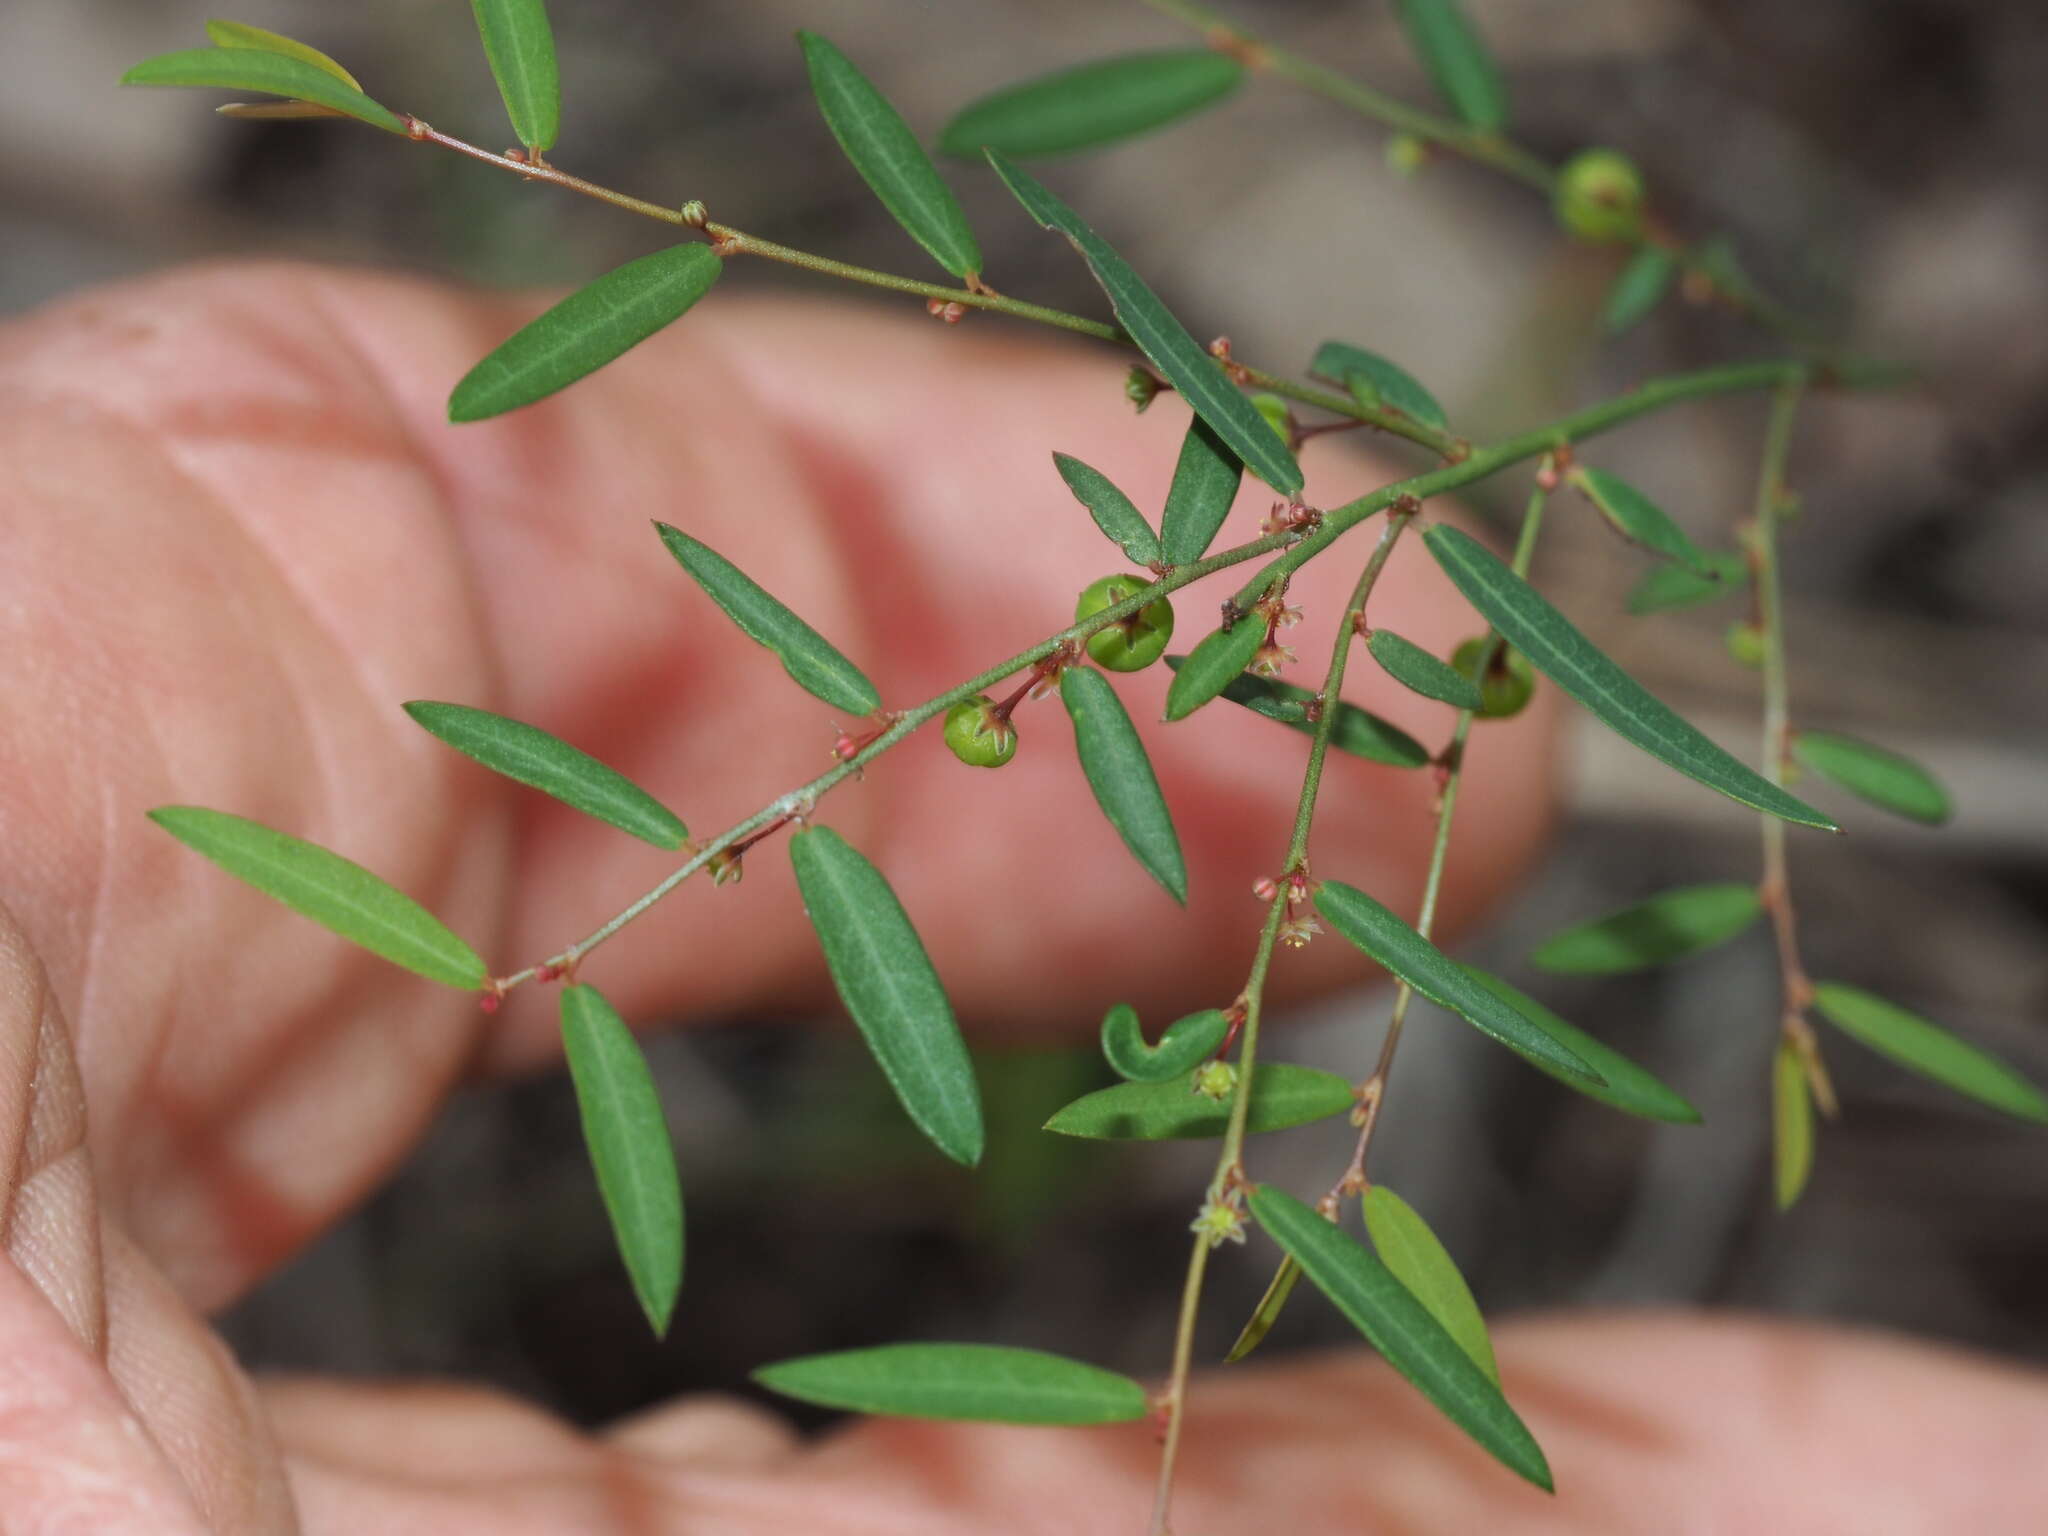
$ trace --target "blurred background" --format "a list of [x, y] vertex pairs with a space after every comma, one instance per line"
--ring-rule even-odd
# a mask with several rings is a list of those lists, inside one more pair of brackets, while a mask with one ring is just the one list
[[[1518, 137], [1553, 161], [1590, 142], [1619, 146], [1643, 165], [1662, 211], [1688, 235], [1727, 231], [1764, 287], [1864, 347], [1920, 363], [1931, 387], [1909, 398], [1816, 403], [1803, 414], [1790, 478], [1806, 503], [1787, 550], [1794, 693], [1800, 722], [1869, 736], [1931, 765], [1956, 795], [1955, 823], [1932, 833], [1813, 787], [1853, 835], [1794, 840], [1810, 969], [1857, 982], [1936, 1019], [2048, 1081], [2048, 287], [2048, 11], [2029, 0], [1467, 0], [1508, 71]], [[735, 1387], [763, 1360], [907, 1336], [1042, 1344], [1150, 1376], [1162, 1364], [1207, 1146], [1111, 1148], [1038, 1132], [1048, 1112], [1106, 1077], [1091, 1051], [985, 1058], [993, 1140], [986, 1177], [958, 1178], [914, 1138], [844, 1036], [733, 1024], [651, 1041], [687, 1176], [692, 1256], [681, 1327], [652, 1345], [612, 1253], [561, 1078], [469, 1090], [399, 1180], [225, 1320], [255, 1366], [482, 1376], [595, 1422], [679, 1390]], [[1633, 1122], [1554, 1087], [1465, 1029], [1411, 1032], [1374, 1163], [1436, 1226], [1490, 1312], [1596, 1303], [1711, 1303], [1874, 1323], [2048, 1361], [2048, 1143], [1830, 1037], [1846, 1118], [1825, 1130], [1811, 1190], [1789, 1220], [1769, 1206], [1767, 1086], [1778, 980], [1762, 930], [1677, 969], [1603, 982], [1545, 981], [1545, 1001], [1671, 1081], [1703, 1110], [1705, 1129]], [[1409, 179], [1387, 168], [1384, 132], [1277, 81], [1255, 81], [1221, 108], [1167, 132], [1046, 172], [1186, 316], [1226, 317], [1241, 354], [1281, 368], [1341, 335], [1403, 360], [1474, 439], [1521, 427], [1652, 374], [1771, 350], [1738, 319], [1671, 303], [1621, 342], [1600, 343], [1596, 315], [1618, 258], [1565, 241], [1526, 190], [1454, 161]], [[344, 124], [224, 123], [193, 95], [112, 90], [128, 63], [199, 42], [213, 0], [9, 0], [0, 19], [0, 312], [173, 261], [260, 252], [402, 267], [492, 284], [575, 282], [650, 248], [638, 221]], [[811, 104], [792, 29], [832, 35], [925, 134], [993, 86], [1116, 51], [1186, 44], [1186, 31], [1137, 5], [1091, 0], [771, 0], [716, 7], [554, 0], [565, 92], [564, 164], [661, 202], [701, 196], [718, 215], [793, 245], [907, 272], [917, 256], [835, 151]], [[1526, 982], [1520, 956], [1556, 928], [1677, 883], [1754, 877], [1754, 820], [1578, 723], [1568, 820], [1539, 879], [1465, 952]], [[1587, 518], [1557, 518], [1545, 533], [1544, 586], [1654, 689], [1744, 756], [1754, 755], [1759, 683], [1720, 644], [1739, 604], [1630, 620], [1621, 601], [1638, 568]], [[378, 98], [494, 146], [509, 135], [460, 0], [248, 0], [235, 17], [303, 38], [341, 58]], [[1737, 401], [1671, 413], [1603, 444], [1599, 461], [1645, 486], [1700, 539], [1722, 541], [1753, 495], [1761, 407]], [[1337, 69], [1424, 103], [1430, 90], [1379, 0], [1237, 0], [1236, 20]], [[983, 173], [952, 175], [1005, 288], [1095, 314], [1101, 296]], [[1292, 1020], [1284, 1054], [1359, 1076], [1388, 996], [1372, 988]], [[1261, 1175], [1319, 1189], [1347, 1155], [1342, 1122], [1262, 1144]], [[1268, 1278], [1258, 1253], [1215, 1269], [1202, 1350], [1218, 1356]], [[1344, 1324], [1301, 1296], [1268, 1347], [1344, 1339]], [[1244, 283], [1247, 233], [1287, 277]], [[761, 264], [748, 284], [806, 283]]]

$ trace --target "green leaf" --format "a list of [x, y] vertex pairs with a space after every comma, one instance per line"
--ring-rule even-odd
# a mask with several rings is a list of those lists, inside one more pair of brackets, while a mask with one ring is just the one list
[[1685, 565], [1659, 563], [1648, 570], [1632, 589], [1627, 600], [1627, 611], [1635, 616], [1690, 608], [1743, 591], [1748, 581], [1747, 562], [1737, 553], [1703, 552], [1697, 570]]
[[1061, 200], [996, 150], [988, 150], [987, 159], [1029, 214], [1041, 225], [1064, 235], [1086, 260], [1126, 332], [1193, 409], [1254, 473], [1282, 495], [1296, 495], [1304, 484], [1298, 464], [1246, 398], [1126, 262]]
[[1386, 906], [1358, 888], [1333, 880], [1320, 885], [1314, 904], [1335, 930], [1428, 1000], [1463, 1017], [1480, 1030], [1533, 1061], [1542, 1061], [1565, 1073], [1599, 1085], [1600, 1073], [1490, 990], [1486, 988]]
[[961, 208], [901, 115], [833, 43], [813, 32], [797, 32], [820, 112], [847, 158], [898, 223], [948, 272], [965, 279], [980, 272], [983, 256]]
[[208, 38], [218, 47], [263, 51], [297, 59], [327, 73], [354, 91], [361, 92], [360, 82], [334, 59], [307, 44], [265, 29], [241, 23], [216, 19], [205, 22]]
[[1622, 270], [1609, 292], [1602, 312], [1601, 325], [1608, 336], [1616, 336], [1633, 327], [1653, 310], [1669, 289], [1677, 270], [1677, 262], [1670, 252], [1653, 245], [1643, 245]]
[[1114, 688], [1093, 668], [1078, 665], [1065, 668], [1060, 675], [1061, 696], [1074, 728], [1077, 754], [1099, 807], [1137, 861], [1177, 902], [1186, 905], [1188, 873], [1171, 816], [1144, 747]]
[[561, 996], [561, 1026], [567, 1062], [576, 1093], [585, 1142], [621, 1256], [641, 1305], [657, 1337], [666, 1334], [681, 1285], [684, 1265], [684, 1208], [676, 1160], [661, 1102], [650, 1069], [631, 1032], [607, 1000], [592, 986], [579, 984], [565, 987]]
[[1256, 615], [1247, 615], [1205, 637], [1186, 658], [1169, 658], [1176, 671], [1165, 704], [1165, 720], [1177, 722], [1220, 695], [1242, 674], [1264, 642], [1266, 626]]
[[1320, 345], [1309, 367], [1312, 374], [1341, 386], [1367, 407], [1395, 410], [1428, 427], [1448, 432], [1448, 417], [1435, 397], [1409, 373], [1382, 355], [1332, 339]]
[[[1338, 717], [1332, 728], [1331, 747], [1366, 760], [1404, 768], [1422, 767], [1431, 760], [1431, 754], [1419, 741], [1383, 719], [1350, 703], [1340, 703]], [[1278, 680], [1244, 673], [1228, 682], [1218, 696], [1307, 735], [1316, 729], [1306, 711], [1314, 693]], [[1168, 655], [1168, 666], [1178, 670], [1191, 658]]]
[[1247, 1198], [1253, 1216], [1378, 1351], [1460, 1429], [1511, 1470], [1547, 1492], [1554, 1486], [1541, 1448], [1492, 1381], [1394, 1274], [1359, 1242], [1301, 1202], [1269, 1185], [1258, 1185]]
[[487, 58], [518, 140], [537, 155], [554, 146], [559, 132], [560, 96], [557, 58], [544, 0], [472, 0], [475, 18]]
[[[1232, 1110], [1229, 1098], [1219, 1102], [1194, 1092], [1186, 1079], [1158, 1083], [1128, 1082], [1091, 1093], [1066, 1105], [1048, 1120], [1043, 1129], [1070, 1136], [1111, 1140], [1203, 1139], [1223, 1136]], [[1326, 1071], [1285, 1064], [1260, 1064], [1253, 1075], [1247, 1129], [1251, 1133], [1271, 1132], [1306, 1124], [1348, 1111], [1356, 1099], [1349, 1081]]]
[[2039, 1088], [2001, 1060], [1969, 1044], [1944, 1029], [1866, 991], [1840, 983], [1826, 982], [1815, 984], [1813, 1005], [1825, 1019], [1863, 1044], [1909, 1069], [1964, 1095], [2020, 1119], [2036, 1123], [2048, 1123], [2048, 1099]]
[[1483, 1316], [1455, 1262], [1423, 1218], [1405, 1200], [1385, 1185], [1372, 1185], [1363, 1196], [1363, 1216], [1375, 1250], [1386, 1267], [1498, 1389], [1501, 1379]]
[[1526, 1056], [1525, 1060], [1566, 1086], [1625, 1113], [1667, 1123], [1699, 1124], [1701, 1117], [1695, 1107], [1645, 1069], [1568, 1022], [1500, 978], [1472, 966], [1464, 966], [1466, 973], [1590, 1066], [1606, 1081], [1599, 1086], [1558, 1070], [1545, 1061]]
[[1687, 567], [1708, 578], [1710, 571], [1706, 557], [1683, 531], [1648, 497], [1618, 476], [1598, 469], [1583, 467], [1571, 472], [1570, 481], [1625, 538]]
[[162, 54], [134, 66], [120, 78], [123, 85], [217, 88], [255, 92], [314, 103], [397, 135], [408, 131], [400, 117], [313, 62], [266, 49], [210, 47]]
[[1444, 524], [1425, 532], [1424, 543], [1470, 602], [1537, 668], [1623, 738], [1699, 782], [1739, 802], [1795, 823], [1837, 832], [1834, 822], [1746, 767], [1645, 690], [1596, 647], [1551, 604], [1470, 536]]
[[1456, 0], [1396, 0], [1397, 13], [1412, 46], [1444, 100], [1464, 123], [1485, 133], [1503, 129], [1508, 115], [1505, 88], [1492, 58]]
[[722, 270], [722, 260], [705, 245], [683, 243], [628, 262], [579, 289], [516, 332], [472, 368], [451, 392], [447, 409], [450, 422], [467, 423], [503, 414], [551, 395], [604, 366], [679, 318], [710, 289]]
[[908, 1343], [818, 1355], [773, 1364], [752, 1372], [755, 1381], [781, 1395], [824, 1406], [871, 1414], [1031, 1425], [1090, 1425], [1141, 1419], [1150, 1409], [1145, 1389], [1134, 1379], [1081, 1362], [1034, 1350], [974, 1344]]
[[1161, 541], [1132, 502], [1105, 476], [1082, 461], [1059, 452], [1053, 452], [1054, 464], [1073, 495], [1089, 512], [1098, 527], [1134, 563], [1145, 567], [1164, 562]]
[[791, 835], [790, 850], [802, 902], [819, 937], [836, 989], [910, 1118], [947, 1156], [964, 1165], [976, 1166], [985, 1147], [980, 1097], [972, 1065], [946, 994], [908, 917], [880, 872], [830, 828], [811, 827]]
[[1285, 1307], [1301, 1276], [1301, 1266], [1291, 1255], [1286, 1255], [1265, 1292], [1225, 1357], [1225, 1363], [1235, 1363], [1247, 1357], [1263, 1342]]
[[1927, 771], [1909, 759], [1848, 735], [1826, 732], [1800, 730], [1793, 736], [1792, 754], [1800, 763], [1868, 802], [1903, 817], [1929, 825], [1945, 823], [1951, 815], [1951, 800], [1942, 785]]
[[1183, 440], [1162, 516], [1161, 543], [1166, 561], [1177, 566], [1199, 560], [1207, 551], [1227, 517], [1239, 489], [1244, 465], [1209, 425], [1198, 416], [1191, 419]]
[[664, 849], [678, 849], [688, 837], [686, 825], [657, 800], [616, 770], [540, 729], [494, 713], [453, 703], [414, 701], [404, 705], [406, 712], [431, 734], [494, 771], [553, 796], [572, 807]]
[[1412, 691], [1463, 710], [1479, 710], [1484, 703], [1478, 683], [1452, 667], [1446, 662], [1394, 632], [1383, 628], [1373, 630], [1367, 642], [1371, 655], [1390, 676]]
[[1531, 953], [1529, 962], [1546, 971], [1568, 974], [1615, 974], [1660, 966], [1726, 943], [1747, 930], [1761, 916], [1762, 902], [1754, 886], [1741, 883], [1716, 883], [1676, 888], [1557, 933]]
[[235, 815], [194, 806], [164, 806], [147, 813], [159, 826], [233, 875], [361, 947], [429, 979], [470, 991], [484, 986], [488, 975], [481, 957], [422, 906], [358, 864], [318, 846]]
[[1813, 1112], [1806, 1076], [1797, 1050], [1789, 1039], [1781, 1039], [1774, 1057], [1773, 1080], [1774, 1181], [1776, 1203], [1780, 1211], [1789, 1210], [1803, 1192], [1810, 1175], [1814, 1150]]
[[1228, 1032], [1229, 1022], [1223, 1011], [1210, 1009], [1183, 1017], [1165, 1030], [1156, 1046], [1145, 1044], [1136, 1010], [1122, 1003], [1107, 1012], [1101, 1026], [1101, 1050], [1107, 1062], [1119, 1076], [1134, 1082], [1154, 1083], [1183, 1079], [1199, 1062], [1217, 1050]]
[[827, 703], [855, 715], [867, 715], [880, 708], [880, 699], [873, 685], [859, 669], [798, 616], [709, 547], [668, 524], [656, 522], [656, 528], [666, 546], [685, 570], [749, 637], [775, 653], [790, 677], [808, 692]]
[[1208, 48], [1133, 53], [1089, 63], [1009, 86], [965, 107], [943, 130], [939, 143], [944, 154], [972, 158], [988, 147], [1019, 159], [1055, 156], [1097, 148], [1154, 130], [1218, 102], [1238, 86], [1245, 72], [1238, 62]]

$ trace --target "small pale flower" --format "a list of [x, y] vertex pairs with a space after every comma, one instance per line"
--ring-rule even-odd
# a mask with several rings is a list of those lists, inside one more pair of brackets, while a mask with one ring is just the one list
[[1247, 1242], [1243, 1215], [1232, 1207], [1213, 1200], [1205, 1204], [1189, 1229], [1205, 1238], [1212, 1249], [1227, 1241], [1242, 1244]]
[[1304, 948], [1313, 936], [1323, 931], [1314, 917], [1304, 915], [1289, 918], [1282, 923], [1278, 933], [1279, 942], [1293, 948]]
[[1269, 642], [1260, 647], [1255, 653], [1250, 666], [1251, 673], [1266, 677], [1277, 677], [1286, 666], [1291, 664], [1298, 658], [1293, 648], [1280, 645], [1276, 642]]

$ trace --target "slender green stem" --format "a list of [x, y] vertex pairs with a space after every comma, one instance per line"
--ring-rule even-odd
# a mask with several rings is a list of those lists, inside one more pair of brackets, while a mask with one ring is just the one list
[[[1436, 827], [1415, 929], [1425, 938], [1432, 937], [1470, 734], [1476, 715], [1471, 709], [1459, 712], [1450, 742], [1438, 760], [1444, 764], [1444, 780], [1436, 808]], [[1365, 1187], [1367, 1160], [1414, 989], [1404, 979], [1399, 984], [1375, 1069], [1360, 1090], [1361, 1121], [1352, 1162], [1332, 1193], [1347, 1193]], [[1526, 505], [1511, 565], [1516, 576], [1528, 578], [1550, 491], [1545, 480], [1540, 478]], [[1505, 641], [1491, 628], [1473, 674], [1482, 683]]]
[[[1791, 746], [1789, 686], [1778, 536], [1783, 514], [1786, 469], [1793, 423], [1806, 381], [1803, 375], [1793, 375], [1775, 390], [1767, 430], [1748, 545], [1763, 645], [1763, 773], [1771, 783], [1784, 787]], [[1778, 817], [1760, 817], [1763, 851], [1762, 898], [1771, 918], [1780, 965], [1782, 992], [1781, 1031], [1798, 1052], [1814, 1097], [1825, 1113], [1833, 1116], [1837, 1106], [1815, 1032], [1805, 1016], [1813, 991], [1800, 954], [1784, 824]]]
[[[1419, 512], [1419, 505], [1403, 503], [1394, 509], [1342, 615], [1320, 695], [1322, 706], [1316, 722], [1283, 871], [1282, 891], [1270, 901], [1242, 998], [1245, 1011], [1237, 1064], [1238, 1076], [1231, 1111], [1210, 1191], [1210, 1199], [1236, 1201], [1243, 1178], [1241, 1161], [1256, 1067], [1264, 989], [1283, 921], [1292, 900], [1286, 880], [1306, 867], [1307, 844], [1329, 747], [1339, 713], [1337, 706], [1357, 622], [1401, 534]], [[1198, 1233], [1183, 1293], [1166, 1396], [1167, 1428], [1150, 1530], [1153, 1536], [1166, 1533], [1192, 1357], [1192, 1347], [1210, 1239]]]
[[1491, 167], [1547, 193], [1554, 184], [1557, 173], [1538, 156], [1498, 134], [1476, 130], [1451, 119], [1432, 114], [1372, 88], [1243, 30], [1209, 7], [1184, 0], [1142, 0], [1149, 7], [1202, 31], [1216, 46], [1244, 60], [1248, 68], [1276, 74], [1383, 125]]

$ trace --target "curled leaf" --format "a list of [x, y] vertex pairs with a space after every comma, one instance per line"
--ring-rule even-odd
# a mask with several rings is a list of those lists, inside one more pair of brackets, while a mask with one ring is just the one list
[[1212, 1009], [1185, 1016], [1167, 1028], [1156, 1045], [1148, 1045], [1144, 1040], [1137, 1011], [1121, 1003], [1108, 1010], [1101, 1025], [1101, 1050], [1107, 1062], [1120, 1076], [1132, 1082], [1163, 1082], [1185, 1077], [1202, 1060], [1216, 1051], [1228, 1032], [1228, 1019], [1222, 1011]]

